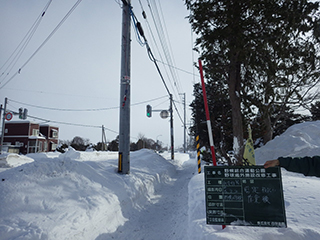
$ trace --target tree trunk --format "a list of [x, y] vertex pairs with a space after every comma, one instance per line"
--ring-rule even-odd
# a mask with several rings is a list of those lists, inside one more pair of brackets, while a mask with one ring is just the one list
[[273, 130], [270, 117], [268, 113], [265, 113], [263, 118], [264, 126], [265, 124], [265, 129], [263, 137], [263, 142], [265, 145], [268, 141], [272, 140], [273, 134]]
[[228, 80], [230, 102], [232, 109], [232, 114], [233, 136], [234, 136], [233, 143], [233, 148], [235, 156], [237, 160], [236, 165], [241, 165], [243, 153], [243, 128], [241, 108], [241, 103], [240, 90], [241, 86], [240, 69], [240, 63], [237, 62], [237, 54], [233, 54], [230, 62], [229, 81]]

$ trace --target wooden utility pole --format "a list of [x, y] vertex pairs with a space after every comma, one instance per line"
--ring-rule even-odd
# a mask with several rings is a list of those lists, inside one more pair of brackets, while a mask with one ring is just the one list
[[131, 56], [130, 51], [131, 51], [130, 46], [130, 27], [131, 7], [130, 0], [122, 0], [123, 4], [122, 19], [122, 36], [121, 59], [121, 67], [120, 90], [120, 119], [119, 126], [119, 149], [118, 168], [118, 172], [125, 174], [130, 174], [130, 60]]

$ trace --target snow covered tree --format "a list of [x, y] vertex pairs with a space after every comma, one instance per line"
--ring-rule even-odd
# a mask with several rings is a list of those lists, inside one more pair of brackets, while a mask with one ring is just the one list
[[319, 4], [301, 0], [288, 1], [284, 0], [185, 0], [186, 5], [190, 12], [189, 20], [197, 36], [195, 49], [200, 53], [207, 78], [214, 82], [228, 87], [228, 94], [232, 112], [233, 146], [236, 157], [239, 161], [242, 155], [243, 139], [243, 109], [255, 105], [264, 119], [267, 134], [272, 136], [273, 126], [270, 122], [270, 115], [269, 111], [273, 105], [283, 103], [283, 111], [290, 104], [306, 95], [309, 91], [311, 85], [317, 82], [318, 52], [315, 35], [319, 29], [317, 12]]
[[90, 140], [88, 139], [83, 139], [82, 137], [76, 136], [76, 138], [75, 136], [71, 142], [70, 146], [79, 151], [85, 151], [88, 146], [89, 146], [90, 142]]

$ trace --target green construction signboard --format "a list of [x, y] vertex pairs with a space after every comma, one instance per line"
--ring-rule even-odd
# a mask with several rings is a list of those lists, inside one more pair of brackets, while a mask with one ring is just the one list
[[207, 220], [207, 224], [218, 225], [234, 225], [249, 226], [272, 227], [287, 227], [282, 186], [281, 171], [279, 167], [269, 168], [266, 169], [261, 166], [205, 166], [204, 170], [205, 174], [206, 216]]

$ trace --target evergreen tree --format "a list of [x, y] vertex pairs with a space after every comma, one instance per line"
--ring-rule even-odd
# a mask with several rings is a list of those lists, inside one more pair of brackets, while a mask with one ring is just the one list
[[118, 135], [115, 140], [113, 140], [109, 143], [108, 148], [109, 151], [118, 151], [119, 149], [119, 135]]
[[89, 139], [84, 139], [78, 136], [76, 136], [76, 138], [75, 136], [71, 142], [70, 146], [74, 148], [76, 150], [81, 151], [85, 151], [87, 147], [88, 147], [90, 143]]
[[[196, 49], [201, 54], [206, 75], [212, 81], [227, 87], [232, 113], [232, 121], [234, 141], [233, 146], [237, 159], [240, 160], [242, 155], [241, 147], [243, 147], [243, 109], [245, 106], [248, 113], [252, 104], [256, 105], [262, 117], [266, 131], [269, 135], [266, 139], [270, 139], [270, 135], [273, 131], [270, 116], [270, 111], [275, 103], [283, 102], [280, 109], [284, 111], [291, 102], [302, 98], [308, 91], [310, 84], [315, 83], [317, 76], [318, 59], [316, 42], [314, 37], [318, 30], [318, 18], [316, 14], [319, 4], [309, 2], [305, 0], [295, 0], [291, 1], [283, 0], [186, 0], [186, 5], [190, 12], [189, 20], [195, 33], [199, 36], [196, 41]], [[283, 90], [287, 94], [282, 94]]]
[[[206, 85], [206, 90], [207, 94], [210, 117], [211, 122], [216, 153], [228, 159], [227, 151], [232, 150], [232, 129], [230, 103], [228, 98], [227, 89], [223, 87], [212, 82], [208, 82]], [[203, 98], [202, 86], [198, 83], [194, 85], [194, 90], [193, 94], [195, 98], [190, 105], [192, 112], [192, 117], [193, 125], [190, 129], [192, 135], [195, 136], [199, 135], [200, 146], [204, 146], [208, 149], [210, 149], [207, 126], [206, 121], [206, 117], [204, 105]]]
[[310, 111], [312, 115], [312, 119], [313, 121], [320, 120], [320, 103], [319, 101], [315, 102], [317, 103], [311, 104], [311, 108]]

